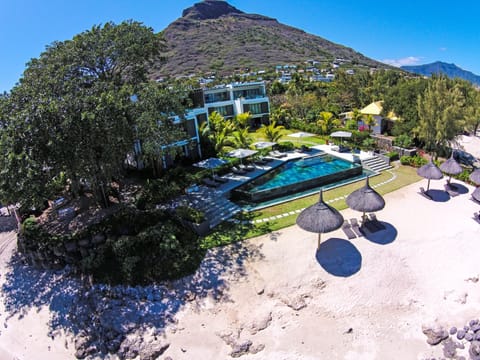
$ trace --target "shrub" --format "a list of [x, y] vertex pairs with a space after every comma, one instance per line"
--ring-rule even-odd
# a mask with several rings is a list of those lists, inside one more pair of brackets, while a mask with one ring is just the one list
[[180, 206], [176, 208], [176, 212], [179, 217], [185, 220], [190, 222], [199, 224], [205, 220], [205, 216], [203, 212], [188, 206]]
[[398, 152], [389, 152], [385, 154], [389, 159], [390, 161], [394, 161], [399, 159], [399, 155]]
[[407, 165], [415, 167], [420, 167], [424, 165], [428, 162], [427, 160], [417, 155], [413, 156], [402, 156], [400, 159], [400, 161], [402, 165]]
[[295, 149], [295, 145], [291, 142], [287, 141], [283, 142], [282, 142], [277, 145], [278, 146], [278, 150], [283, 151], [290, 151], [294, 149]]
[[180, 224], [172, 220], [168, 219], [148, 228], [135, 236], [122, 236], [117, 239], [110, 238], [93, 253], [82, 261], [82, 267], [85, 272], [93, 274], [95, 280], [112, 284], [125, 283], [133, 285], [140, 284], [146, 284], [162, 280], [179, 278], [195, 271], [203, 258], [205, 251], [200, 249], [197, 235], [190, 231], [186, 231]]
[[140, 209], [150, 209], [155, 207], [155, 205], [162, 203], [175, 197], [181, 195], [183, 187], [175, 181], [169, 181], [165, 178], [159, 178], [161, 179], [148, 180], [137, 199], [136, 206]]
[[398, 136], [397, 136], [394, 141], [394, 145], [403, 148], [407, 149], [413, 146], [413, 138], [411, 137], [407, 134], [402, 134]]

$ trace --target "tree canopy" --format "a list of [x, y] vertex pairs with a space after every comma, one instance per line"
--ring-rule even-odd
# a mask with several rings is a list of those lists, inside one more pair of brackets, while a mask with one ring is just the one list
[[8, 111], [2, 111], [6, 129], [2, 134], [1, 150], [3, 155], [0, 166], [6, 173], [0, 184], [1, 198], [6, 199], [14, 194], [16, 200], [31, 205], [49, 196], [47, 189], [49, 181], [62, 172], [69, 180], [72, 194], [77, 195], [81, 181], [90, 184], [99, 191], [98, 195], [102, 195], [104, 186], [119, 172], [126, 154], [133, 144], [135, 120], [132, 116], [132, 96], [147, 77], [147, 66], [150, 60], [158, 56], [163, 47], [163, 39], [149, 28], [135, 21], [127, 21], [118, 25], [109, 22], [102, 26], [96, 26], [64, 42], [54, 42], [37, 58], [30, 61], [18, 85], [13, 88], [7, 104]]

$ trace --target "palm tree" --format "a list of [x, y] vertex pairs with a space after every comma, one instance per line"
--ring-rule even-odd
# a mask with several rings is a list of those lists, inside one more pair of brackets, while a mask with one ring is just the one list
[[363, 120], [365, 124], [368, 128], [369, 133], [370, 132], [372, 131], [371, 128], [377, 125], [375, 118], [370, 114], [367, 115], [363, 117], [365, 118]]
[[224, 117], [217, 112], [212, 112], [209, 117], [209, 121], [204, 123], [200, 127], [200, 133], [203, 138], [208, 140], [211, 143], [217, 154], [222, 152], [224, 147], [230, 144], [230, 135], [234, 132], [235, 126], [231, 120], [225, 120]]
[[321, 111], [323, 112], [320, 112], [318, 120], [317, 119], [317, 124], [320, 128], [322, 134], [327, 135], [325, 134], [329, 134], [337, 127], [341, 125], [340, 120], [334, 118], [333, 113], [325, 111]]
[[268, 125], [262, 125], [262, 130], [263, 134], [268, 141], [273, 142], [278, 142], [278, 141], [283, 135], [284, 126], [280, 125], [276, 126], [276, 121], [270, 121], [272, 122]]
[[249, 148], [252, 143], [252, 138], [249, 132], [249, 128], [247, 127], [245, 128], [241, 128], [233, 132], [233, 144], [238, 148]]
[[246, 128], [248, 127], [251, 116], [250, 112], [246, 112], [246, 113], [237, 114], [234, 119], [234, 122], [237, 127], [242, 128]]

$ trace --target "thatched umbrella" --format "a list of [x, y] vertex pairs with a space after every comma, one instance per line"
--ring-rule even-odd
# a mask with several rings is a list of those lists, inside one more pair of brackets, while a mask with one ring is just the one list
[[365, 222], [365, 213], [378, 211], [383, 209], [385, 205], [385, 202], [382, 196], [372, 188], [370, 187], [369, 182], [369, 177], [367, 177], [365, 186], [352, 192], [346, 199], [347, 205], [352, 209], [358, 211], [363, 212], [362, 219]]
[[297, 218], [296, 222], [298, 226], [307, 231], [311, 232], [318, 233], [318, 248], [320, 248], [321, 238], [321, 234], [324, 233], [333, 231], [341, 227], [344, 221], [343, 216], [334, 208], [326, 204], [323, 200], [323, 190], [321, 190], [319, 202], [303, 210]]
[[477, 187], [472, 193], [472, 195], [471, 195], [473, 199], [474, 199], [478, 202], [480, 202], [480, 187]]
[[440, 165], [440, 170], [445, 173], [449, 175], [448, 183], [450, 183], [452, 174], [453, 175], [457, 175], [461, 173], [462, 173], [463, 169], [458, 162], [454, 159], [452, 155], [449, 159]]
[[480, 169], [477, 169], [471, 173], [469, 177], [470, 180], [477, 185], [480, 185]]
[[430, 182], [431, 179], [438, 180], [443, 178], [443, 175], [440, 169], [430, 160], [427, 164], [417, 169], [417, 174], [423, 177], [428, 179], [427, 190], [428, 192], [429, 188]]

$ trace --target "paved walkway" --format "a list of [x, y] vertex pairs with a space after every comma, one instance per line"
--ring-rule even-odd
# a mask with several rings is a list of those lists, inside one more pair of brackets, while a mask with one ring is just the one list
[[[306, 208], [304, 208], [282, 214], [260, 219], [244, 221], [244, 223], [257, 224], [276, 220], [285, 217], [296, 215], [303, 211]], [[395, 180], [397, 176], [393, 170], [397, 169], [399, 165], [396, 165], [394, 169], [390, 170], [386, 170], [391, 176], [390, 178], [378, 184], [370, 186], [373, 188], [377, 188], [391, 182]], [[324, 202], [328, 204], [343, 200], [347, 198], [348, 194], [347, 195], [341, 196]]]

